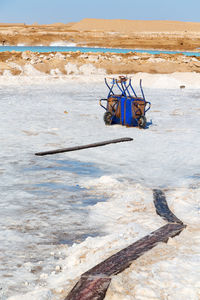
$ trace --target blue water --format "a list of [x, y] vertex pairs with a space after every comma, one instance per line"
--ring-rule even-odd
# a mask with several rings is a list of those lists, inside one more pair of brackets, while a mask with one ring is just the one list
[[97, 48], [81, 47], [77, 47], [57, 46], [0, 46], [0, 52], [9, 51], [21, 51], [19, 52], [28, 51], [37, 52], [41, 53], [56, 52], [71, 52], [69, 51], [75, 52], [79, 51], [84, 53], [91, 52], [100, 52], [104, 53], [108, 52], [113, 53], [125, 53], [132, 52], [141, 53], [158, 54], [162, 53], [167, 54], [177, 54], [177, 53], [186, 55], [187, 56], [200, 56], [200, 52], [184, 52], [179, 51], [155, 50], [150, 50], [142, 49], [144, 50], [133, 49], [103, 48]]

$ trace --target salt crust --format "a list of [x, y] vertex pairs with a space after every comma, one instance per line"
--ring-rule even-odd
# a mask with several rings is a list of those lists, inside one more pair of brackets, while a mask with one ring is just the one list
[[[21, 71], [21, 75], [15, 76], [12, 75], [11, 71], [7, 70], [4, 71], [2, 76], [0, 76], [0, 83], [5, 84], [11, 84], [18, 83], [23, 81], [28, 82], [34, 81], [34, 83], [40, 83], [42, 80], [51, 82], [52, 78], [55, 76], [62, 81], [75, 80], [73, 81], [98, 82], [102, 82], [106, 76], [106, 71], [102, 69], [97, 69], [91, 64], [86, 64], [79, 67], [75, 64], [69, 62], [65, 66], [65, 70], [67, 75], [63, 75], [58, 69], [53, 69], [50, 71], [50, 75], [41, 72], [37, 70], [29, 63], [25, 64], [23, 68], [21, 66], [12, 63], [12, 67], [13, 67]], [[143, 87], [148, 88], [153, 88], [157, 89], [161, 88], [168, 89], [178, 89], [182, 86], [188, 89], [199, 89], [200, 83], [200, 74], [193, 72], [177, 72], [170, 74], [159, 74], [137, 73], [132, 75], [128, 75], [128, 78], [132, 78], [133, 82], [138, 84], [140, 79], [142, 80]], [[116, 77], [125, 74], [116, 74], [114, 75], [109, 75], [109, 78]], [[12, 81], [7, 80], [8, 77], [12, 77]]]
[[[90, 208], [88, 222], [101, 224], [105, 231], [105, 236], [96, 238], [88, 237], [83, 243], [75, 244], [71, 247], [65, 247], [66, 259], [59, 260], [59, 265], [62, 270], [60, 273], [42, 274], [46, 281], [48, 288], [37, 287], [35, 291], [25, 295], [9, 297], [11, 300], [63, 299], [63, 288], [69, 291], [80, 275], [99, 262], [166, 223], [156, 215], [153, 203], [152, 188], [130, 182], [123, 182], [123, 173], [121, 178], [117, 176], [103, 176], [99, 178], [81, 183], [81, 188], [87, 188], [88, 192], [92, 194], [101, 194], [108, 199], [105, 203], [100, 202]], [[186, 299], [195, 300], [199, 299], [199, 278], [197, 272], [200, 267], [200, 260], [199, 251], [200, 247], [199, 226], [198, 227], [200, 190], [198, 185], [190, 188], [172, 188], [166, 191], [166, 196], [171, 210], [188, 226], [180, 235], [171, 240], [166, 244], [161, 244], [145, 255], [121, 274], [113, 277], [110, 287], [106, 296], [107, 300], [141, 299], [168, 300]], [[161, 75], [137, 74], [134, 78], [135, 82], [140, 76], [150, 85], [154, 79], [158, 82], [171, 88], [176, 86], [176, 91], [168, 92], [171, 101], [164, 99], [167, 103], [163, 102], [160, 98], [164, 92], [159, 91], [157, 96], [158, 100], [157, 106], [165, 112], [165, 117], [161, 120], [161, 113], [157, 112], [158, 108], [153, 107], [153, 115], [156, 123], [160, 119], [160, 123], [153, 125], [151, 129], [143, 132], [135, 130], [134, 135], [137, 141], [146, 141], [150, 138], [154, 138], [154, 142], [158, 144], [163, 151], [171, 147], [181, 153], [181, 165], [177, 165], [177, 158], [174, 150], [171, 156], [161, 156], [152, 143], [148, 150], [148, 155], [161, 163], [166, 159], [166, 165], [170, 170], [170, 162], [173, 161], [173, 175], [181, 166], [183, 171], [188, 162], [191, 167], [195, 165], [199, 147], [196, 139], [199, 119], [197, 110], [192, 111], [192, 122], [185, 123], [185, 119], [190, 120], [190, 112], [185, 105], [180, 106], [180, 100], [184, 95], [181, 90], [177, 88], [178, 84], [185, 82], [194, 83], [195, 78], [199, 80], [198, 74], [180, 74], [176, 73], [172, 75]], [[160, 170], [152, 167], [155, 160], [151, 160], [151, 174], [150, 178], [156, 175], [163, 180], [166, 176], [166, 169]], [[0, 77], [10, 84], [19, 84], [19, 80], [23, 81], [32, 78], [27, 76], [17, 79], [8, 75]], [[136, 142], [131, 149], [136, 151], [142, 163], [144, 147], [141, 152], [142, 143]], [[199, 91], [190, 91], [192, 98], [184, 98], [186, 103], [194, 98], [198, 99]], [[121, 133], [128, 129], [115, 126], [108, 130], [116, 131]], [[88, 158], [82, 153], [81, 159], [95, 159], [95, 153]], [[83, 78], [92, 79], [91, 75], [78, 77], [79, 83]], [[127, 155], [125, 159], [121, 158], [122, 164], [132, 157]], [[113, 150], [111, 166], [115, 160], [116, 154]], [[190, 136], [197, 147], [193, 147], [192, 143], [184, 141], [190, 141]], [[103, 76], [97, 76], [97, 80], [102, 80]], [[46, 80], [51, 83], [51, 78], [47, 76]], [[177, 140], [181, 143], [180, 147], [176, 144]], [[183, 178], [180, 183], [184, 186]], [[41, 77], [37, 75], [33, 80]], [[181, 114], [176, 114], [178, 109]], [[179, 150], [184, 147], [184, 152]], [[175, 121], [179, 120], [178, 125]], [[59, 79], [69, 82], [65, 79]]]

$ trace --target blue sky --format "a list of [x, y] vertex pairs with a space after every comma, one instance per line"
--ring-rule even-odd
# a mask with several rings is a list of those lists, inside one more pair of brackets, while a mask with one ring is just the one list
[[200, 22], [200, 0], [0, 0], [0, 23], [8, 22], [17, 22], [29, 24], [36, 22], [40, 24], [48, 24], [58, 22], [68, 23], [73, 21], [77, 22], [84, 18], [102, 18], [109, 19], [152, 20], [174, 20], [185, 21]]

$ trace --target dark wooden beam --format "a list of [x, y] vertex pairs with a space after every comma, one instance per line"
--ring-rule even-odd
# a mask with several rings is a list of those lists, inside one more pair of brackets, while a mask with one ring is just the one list
[[86, 277], [81, 277], [81, 278], [77, 283], [69, 294], [65, 299], [66, 300], [99, 300], [104, 299], [106, 293], [111, 281], [111, 278], [107, 277], [93, 277], [90, 276]]
[[133, 139], [129, 137], [123, 137], [125, 138], [120, 138], [96, 143], [79, 146], [72, 147], [60, 149], [52, 150], [48, 151], [40, 152], [35, 153], [35, 155], [40, 156], [56, 154], [66, 152], [76, 151], [79, 150], [91, 148], [103, 146], [110, 144], [124, 142], [132, 141]]
[[160, 216], [166, 221], [170, 223], [178, 223], [183, 224], [183, 222], [175, 216], [169, 208], [167, 203], [165, 195], [163, 191], [159, 189], [154, 189], [153, 191], [154, 205], [156, 209], [156, 213]]

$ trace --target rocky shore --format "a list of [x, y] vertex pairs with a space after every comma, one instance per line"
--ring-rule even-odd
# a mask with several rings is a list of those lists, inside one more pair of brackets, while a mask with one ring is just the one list
[[145, 53], [136, 53], [132, 52], [125, 54], [101, 53], [62, 52], [44, 53], [36, 53], [28, 51], [22, 52], [18, 52], [14, 51], [10, 52], [0, 52], [0, 75], [29, 75], [30, 73], [39, 74], [47, 74], [55, 76], [64, 75], [81, 75], [104, 74], [132, 74], [140, 72], [155, 74], [168, 74], [176, 72], [200, 72], [200, 57], [191, 57], [180, 54], [169, 55], [167, 54], [156, 54], [156, 55]]

